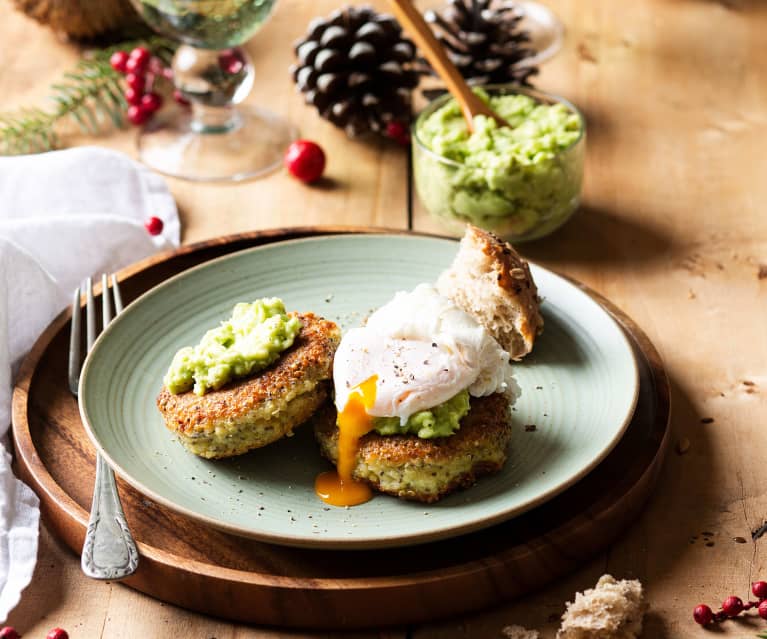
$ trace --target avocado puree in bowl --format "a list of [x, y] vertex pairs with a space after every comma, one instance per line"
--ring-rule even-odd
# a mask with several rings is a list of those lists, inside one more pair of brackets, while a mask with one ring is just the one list
[[509, 127], [499, 126], [493, 119], [482, 116], [475, 117], [475, 131], [470, 134], [458, 104], [448, 95], [438, 98], [419, 115], [414, 126], [413, 165], [417, 191], [426, 208], [451, 231], [462, 233], [466, 222], [485, 228], [514, 241], [533, 239], [549, 233], [565, 222], [578, 206], [582, 184], [585, 125], [581, 114], [566, 101], [536, 91], [500, 84], [474, 90], [497, 113], [509, 123]]

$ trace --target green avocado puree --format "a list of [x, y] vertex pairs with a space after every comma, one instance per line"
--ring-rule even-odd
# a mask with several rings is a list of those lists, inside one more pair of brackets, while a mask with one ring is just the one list
[[562, 104], [545, 104], [523, 94], [489, 95], [480, 89], [474, 89], [480, 98], [509, 123], [508, 127], [498, 125], [494, 119], [476, 115], [474, 132], [470, 133], [457, 103], [452, 99], [418, 123], [416, 134], [423, 145], [438, 155], [459, 164], [451, 166], [424, 153], [416, 155], [415, 170], [419, 193], [430, 211], [463, 224], [467, 221], [505, 234], [523, 236], [550, 220], [568, 216], [577, 204], [582, 177], [582, 148], [574, 144], [582, 134], [580, 116]]
[[283, 301], [278, 298], [263, 298], [250, 303], [239, 303], [235, 305], [230, 319], [224, 321], [217, 327], [206, 332], [198, 345], [191, 347], [184, 347], [177, 352], [163, 381], [172, 394], [185, 392], [191, 389], [198, 395], [204, 395], [207, 391], [219, 388], [232, 379], [244, 377], [260, 371], [276, 361], [281, 353], [292, 345], [301, 327], [301, 322], [297, 317], [287, 315]]
[[469, 411], [469, 390], [464, 390], [448, 400], [431, 409], [418, 412], [409, 417], [406, 424], [402, 425], [398, 417], [379, 417], [374, 420], [375, 430], [379, 435], [399, 435], [412, 434], [424, 439], [449, 436], [455, 433], [459, 428], [459, 422]]

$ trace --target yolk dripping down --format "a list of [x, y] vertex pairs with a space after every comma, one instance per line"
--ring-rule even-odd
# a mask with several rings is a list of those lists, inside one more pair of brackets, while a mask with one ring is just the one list
[[339, 431], [337, 471], [330, 471], [320, 474], [315, 481], [315, 492], [326, 503], [337, 506], [354, 506], [372, 499], [372, 491], [367, 485], [352, 478], [359, 439], [373, 429], [373, 418], [366, 412], [375, 404], [377, 375], [374, 375], [358, 385], [350, 395], [344, 409], [338, 413], [337, 423]]

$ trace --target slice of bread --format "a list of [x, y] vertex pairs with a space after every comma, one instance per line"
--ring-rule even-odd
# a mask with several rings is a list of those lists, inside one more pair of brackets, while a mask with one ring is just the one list
[[490, 232], [468, 225], [457, 254], [451, 266], [441, 274], [437, 282], [439, 292], [475, 318], [489, 331], [514, 360], [521, 359], [532, 350], [536, 336], [543, 330], [543, 320], [539, 311], [539, 297], [528, 264], [514, 249], [511, 245]]
[[643, 617], [648, 605], [644, 602], [642, 584], [637, 580], [617, 580], [610, 575], [603, 575], [596, 584], [595, 588], [576, 593], [575, 600], [567, 605], [556, 639], [637, 639], [641, 633]]

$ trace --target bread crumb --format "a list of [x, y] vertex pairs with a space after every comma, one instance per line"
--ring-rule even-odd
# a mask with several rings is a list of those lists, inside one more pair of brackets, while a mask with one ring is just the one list
[[534, 630], [530, 630], [518, 625], [512, 625], [502, 628], [502, 634], [508, 639], [539, 639], [539, 632]]
[[637, 639], [641, 633], [643, 617], [648, 605], [643, 601], [643, 591], [641, 583], [637, 580], [618, 580], [607, 574], [601, 577], [594, 588], [575, 595], [575, 599], [572, 603], [568, 602], [556, 639]]

